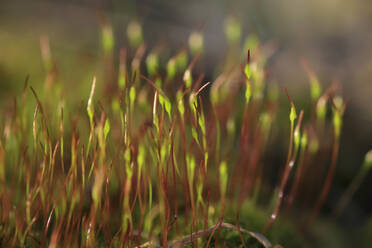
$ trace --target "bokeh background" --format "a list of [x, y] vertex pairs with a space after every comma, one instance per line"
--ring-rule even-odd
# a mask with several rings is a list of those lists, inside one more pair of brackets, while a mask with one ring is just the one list
[[[28, 73], [31, 77], [31, 84], [35, 86], [43, 84], [45, 76], [40, 47], [40, 37], [45, 35], [49, 38], [52, 54], [58, 66], [59, 74], [65, 84], [72, 89], [79, 89], [80, 84], [89, 85], [92, 75], [102, 69], [102, 51], [100, 43], [102, 16], [110, 19], [114, 29], [116, 50], [126, 45], [125, 32], [129, 20], [137, 19], [143, 26], [145, 39], [150, 47], [160, 44], [168, 47], [170, 51], [177, 51], [186, 46], [188, 37], [193, 30], [201, 30], [205, 36], [205, 53], [202, 62], [209, 80], [213, 80], [218, 63], [224, 58], [227, 45], [223, 29], [225, 18], [231, 15], [241, 22], [244, 36], [255, 33], [262, 41], [275, 43], [275, 51], [268, 64], [268, 71], [280, 86], [290, 88], [295, 102], [305, 105], [309, 103], [309, 87], [307, 75], [300, 63], [301, 59], [306, 59], [317, 74], [324, 88], [330, 85], [332, 81], [337, 80], [341, 83], [343, 98], [350, 100], [345, 115], [340, 155], [334, 183], [327, 203], [329, 207], [336, 201], [360, 168], [365, 154], [372, 146], [372, 1], [322, 0], [307, 1], [303, 0], [293, 1], [289, 0], [231, 1], [226, 0], [184, 1], [177, 0], [167, 1], [138, 0], [134, 1], [74, 1], [70, 0], [58, 1], [45, 1], [41, 0], [25, 1], [1, 0], [0, 5], [0, 105], [22, 91], [24, 80]], [[372, 175], [368, 175], [366, 179], [338, 223], [352, 232], [363, 230], [372, 212]], [[79, 91], [72, 91], [72, 94], [80, 95]]]

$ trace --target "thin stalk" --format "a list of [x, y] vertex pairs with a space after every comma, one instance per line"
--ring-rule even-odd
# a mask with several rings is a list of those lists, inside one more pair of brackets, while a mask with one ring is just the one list
[[[269, 221], [263, 229], [262, 232], [265, 233], [272, 225], [276, 219], [278, 215], [280, 209], [284, 194], [284, 192], [289, 176], [290, 172], [294, 165], [294, 160], [297, 152], [295, 148], [295, 152], [293, 157], [292, 157], [294, 129], [294, 121], [296, 117], [295, 109], [292, 101], [286, 89], [285, 90], [286, 92], [291, 105], [291, 110], [290, 119], [291, 123], [289, 145], [287, 159], [283, 174], [279, 189], [279, 194], [278, 192], [277, 200], [273, 213], [272, 213]], [[303, 111], [301, 111], [299, 121], [298, 121], [296, 129], [300, 127], [302, 120], [303, 115]]]
[[347, 102], [340, 106], [342, 102], [340, 101], [338, 107], [336, 104], [335, 99], [331, 98], [334, 110], [333, 115], [334, 142], [333, 143], [331, 162], [325, 182], [321, 192], [309, 218], [307, 225], [311, 225], [317, 216], [327, 197], [330, 190], [332, 181], [334, 176], [339, 151], [340, 139], [341, 130], [342, 124], [342, 117], [346, 107]]
[[323, 205], [328, 195], [334, 175], [339, 149], [339, 139], [337, 138], [336, 137], [333, 145], [331, 162], [325, 182], [325, 183], [318, 199], [313, 209], [309, 219], [308, 225], [312, 224], [315, 219], [318, 215], [319, 211]]
[[355, 193], [358, 189], [362, 183], [364, 179], [367, 174], [368, 170], [367, 171], [366, 167], [363, 167], [359, 172], [347, 189], [339, 201], [335, 210], [333, 214], [336, 218], [340, 216], [345, 208], [348, 204], [352, 198]]
[[61, 107], [60, 116], [60, 143], [61, 147], [60, 148], [61, 164], [63, 175], [65, 171], [64, 164], [64, 109], [65, 108]]
[[294, 200], [296, 196], [298, 191], [299, 185], [301, 181], [303, 173], [303, 170], [307, 161], [306, 159], [307, 157], [307, 149], [306, 147], [304, 151], [304, 148], [301, 152], [299, 160], [298, 166], [295, 177], [293, 185], [289, 194], [287, 205], [287, 209], [290, 210], [292, 206]]

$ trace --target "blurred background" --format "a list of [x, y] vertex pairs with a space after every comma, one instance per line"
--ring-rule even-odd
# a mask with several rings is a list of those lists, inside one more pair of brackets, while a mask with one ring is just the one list
[[[335, 79], [341, 83], [343, 98], [350, 100], [345, 115], [339, 161], [334, 181], [327, 205], [331, 206], [336, 201], [360, 168], [365, 154], [372, 146], [372, 2], [359, 0], [332, 0], [292, 1], [288, 0], [232, 1], [225, 0], [183, 1], [178, 0], [168, 1], [159, 0], [115, 1], [82, 0], [46, 1], [41, 0], [25, 1], [2, 0], [0, 4], [0, 103], [20, 93], [27, 73], [31, 78], [31, 84], [36, 86], [44, 83], [45, 74], [40, 47], [40, 37], [48, 37], [51, 51], [56, 62], [61, 80], [73, 89], [80, 84], [90, 82], [93, 74], [102, 70], [101, 28], [103, 18], [107, 18], [112, 24], [115, 38], [115, 47], [117, 51], [126, 45], [126, 28], [129, 20], [137, 19], [144, 29], [144, 38], [150, 47], [161, 45], [171, 48], [169, 53], [173, 54], [186, 46], [189, 35], [194, 30], [200, 30], [205, 36], [205, 52], [202, 62], [209, 80], [215, 79], [216, 66], [224, 59], [227, 44], [223, 28], [226, 17], [233, 16], [242, 24], [242, 37], [255, 33], [262, 42], [273, 42], [276, 50], [268, 63], [268, 71], [281, 87], [290, 88], [293, 95], [293, 101], [302, 104], [310, 104], [308, 76], [299, 61], [306, 59], [318, 76], [325, 90]], [[363, 230], [372, 212], [372, 175], [368, 175], [366, 179], [338, 223], [353, 232]]]

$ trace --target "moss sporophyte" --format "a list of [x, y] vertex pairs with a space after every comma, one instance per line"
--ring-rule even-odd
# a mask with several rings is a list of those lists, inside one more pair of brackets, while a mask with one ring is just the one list
[[[102, 71], [97, 67], [95, 74], [88, 72], [72, 93], [65, 82], [56, 76], [56, 65], [47, 36], [41, 39], [42, 56], [47, 78], [44, 88], [31, 76], [23, 90], [14, 100], [13, 109], [0, 109], [0, 213], [0, 245], [6, 247], [24, 246], [77, 247], [179, 247], [189, 245], [201, 247], [246, 245], [272, 247], [271, 243], [287, 245], [288, 237], [301, 237], [304, 246], [313, 244], [300, 232], [296, 220], [300, 214], [310, 225], [321, 211], [329, 194], [336, 168], [346, 104], [333, 88], [323, 91], [320, 81], [307, 62], [303, 63], [310, 82], [309, 105], [298, 112], [295, 107], [296, 92], [292, 89], [283, 90], [267, 76], [266, 65], [272, 49], [271, 45], [261, 42], [254, 34], [244, 37], [243, 28], [235, 18], [228, 18], [224, 24], [228, 50], [225, 61], [220, 60], [214, 75], [203, 73], [205, 58], [202, 53], [209, 48], [203, 31], [191, 32], [182, 49], [174, 53], [165, 46], [152, 47], [145, 43], [146, 34], [139, 21], [130, 21], [124, 36], [129, 46], [122, 47], [118, 41], [119, 32], [106, 18], [101, 27]], [[372, 166], [372, 154], [368, 152], [360, 171], [340, 201], [336, 216], [343, 211]], [[304, 194], [309, 184], [320, 190], [309, 196]], [[326, 170], [325, 179], [309, 177]], [[315, 162], [326, 165], [321, 168], [313, 166]], [[290, 102], [281, 103], [286, 96]]]

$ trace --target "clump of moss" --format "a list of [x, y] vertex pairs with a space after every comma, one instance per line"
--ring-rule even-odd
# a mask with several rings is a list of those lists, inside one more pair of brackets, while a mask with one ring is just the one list
[[[297, 111], [291, 99], [291, 90], [285, 90], [290, 103], [281, 104], [277, 88], [266, 76], [266, 63], [273, 48], [268, 44], [260, 43], [256, 37], [249, 36], [242, 52], [247, 58], [243, 62], [233, 53], [228, 55], [216, 77], [208, 83], [200, 71], [203, 51], [207, 45], [201, 32], [191, 32], [188, 47], [174, 56], [163, 58], [161, 53], [146, 46], [140, 22], [130, 22], [127, 32], [129, 47], [121, 48], [118, 64], [114, 61], [115, 39], [112, 27], [107, 20], [102, 27], [103, 70], [82, 83], [87, 90], [75, 94], [62, 83], [47, 37], [40, 39], [46, 73], [44, 87], [36, 87], [31, 75], [14, 100], [11, 108], [1, 108], [0, 134], [0, 241], [3, 246], [127, 246], [170, 246], [196, 244], [207, 246], [224, 245], [230, 247], [269, 247], [273, 244], [281, 244], [287, 247], [307, 246], [307, 242], [291, 215], [292, 207], [307, 200], [300, 194], [308, 184], [317, 183], [321, 191], [311, 199], [310, 208], [303, 208], [303, 220], [310, 225], [316, 218], [327, 197], [337, 162], [343, 115], [345, 106], [333, 87], [323, 93], [311, 73], [312, 115], [305, 119], [304, 110]], [[228, 19], [225, 26], [227, 38], [234, 51], [241, 51], [241, 27], [236, 20]], [[327, 164], [328, 159], [323, 158], [330, 153], [331, 161], [325, 182], [304, 175], [310, 172], [317, 173], [323, 170], [309, 166], [315, 161]], [[287, 161], [272, 161], [265, 159], [268, 153], [279, 151], [288, 144]], [[280, 175], [275, 183], [265, 176], [268, 170]], [[332, 108], [332, 121], [323, 114]], [[332, 151], [321, 145], [324, 140], [332, 147]], [[285, 112], [285, 118], [277, 118], [280, 112]], [[278, 142], [278, 138], [288, 137], [285, 142]], [[288, 191], [291, 201], [287, 200]]]

